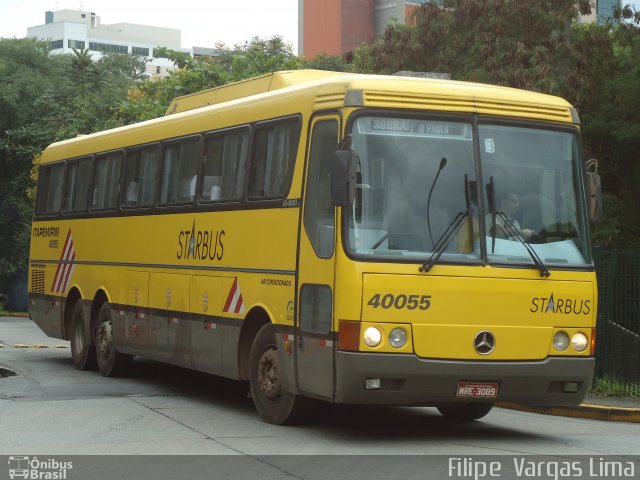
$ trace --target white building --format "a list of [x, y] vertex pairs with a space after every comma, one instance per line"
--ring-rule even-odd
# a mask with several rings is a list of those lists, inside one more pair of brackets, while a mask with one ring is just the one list
[[153, 58], [154, 47], [166, 47], [173, 50], [191, 53], [189, 49], [181, 49], [181, 31], [176, 29], [127, 23], [120, 23], [108, 25], [101, 25], [99, 16], [92, 12], [72, 10], [45, 11], [45, 24], [28, 28], [27, 37], [49, 42], [54, 54], [72, 53], [72, 49], [88, 49], [94, 59], [100, 58], [105, 52], [126, 53], [147, 57], [147, 72], [151, 75], [164, 75], [169, 70], [175, 68], [172, 62], [165, 58]]

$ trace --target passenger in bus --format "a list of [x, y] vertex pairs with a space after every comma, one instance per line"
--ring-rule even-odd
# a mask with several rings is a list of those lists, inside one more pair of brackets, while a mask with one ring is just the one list
[[[531, 238], [535, 231], [527, 228], [522, 228], [516, 217], [519, 210], [520, 204], [519, 195], [513, 191], [509, 191], [500, 197], [495, 219], [495, 231], [492, 231], [493, 225], [493, 219], [491, 214], [487, 216], [486, 224], [489, 231], [498, 237], [510, 240], [516, 240], [516, 236], [508, 224], [509, 223], [516, 229], [525, 241]], [[506, 222], [501, 213], [507, 218], [508, 222]]]

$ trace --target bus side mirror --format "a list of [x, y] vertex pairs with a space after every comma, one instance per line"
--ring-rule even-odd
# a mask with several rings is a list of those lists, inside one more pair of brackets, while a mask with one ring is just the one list
[[597, 171], [598, 163], [596, 159], [592, 159], [587, 162], [587, 169], [593, 169], [593, 171], [587, 171], [585, 175], [588, 212], [590, 218], [594, 223], [598, 223], [601, 221], [602, 213], [602, 202], [601, 179]]
[[355, 153], [351, 150], [339, 150], [335, 152], [333, 162], [331, 168], [331, 197], [334, 206], [350, 206], [354, 204], [356, 181], [356, 165], [357, 165]]
[[594, 223], [598, 223], [601, 221], [602, 211], [602, 205], [601, 182], [600, 176], [596, 173], [592, 172], [586, 172], [586, 185], [589, 217]]

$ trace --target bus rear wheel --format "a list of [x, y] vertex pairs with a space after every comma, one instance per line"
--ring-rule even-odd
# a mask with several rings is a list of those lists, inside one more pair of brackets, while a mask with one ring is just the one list
[[104, 302], [99, 311], [95, 338], [97, 362], [99, 371], [102, 375], [107, 377], [118, 376], [124, 374], [130, 365], [132, 358], [131, 356], [118, 352], [114, 346], [112, 329], [111, 306], [108, 302]]
[[492, 409], [494, 404], [491, 402], [483, 402], [481, 403], [468, 403], [443, 405], [437, 406], [438, 411], [446, 418], [450, 420], [464, 422], [479, 419], [487, 415]]
[[70, 339], [71, 352], [73, 362], [77, 369], [82, 370], [96, 370], [96, 358], [95, 349], [89, 340], [90, 336], [86, 334], [85, 312], [82, 306], [82, 302], [79, 298], [74, 305], [71, 316], [71, 321], [72, 329]]
[[250, 390], [255, 405], [258, 412], [265, 421], [272, 424], [283, 425], [296, 423], [301, 420], [304, 414], [303, 399], [296, 394], [286, 391], [282, 382], [282, 376], [285, 374], [278, 358], [277, 344], [273, 324], [266, 324], [259, 331], [253, 343], [250, 356]]

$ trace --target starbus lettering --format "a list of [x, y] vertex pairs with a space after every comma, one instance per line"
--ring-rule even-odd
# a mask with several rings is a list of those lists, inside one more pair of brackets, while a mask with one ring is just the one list
[[553, 293], [548, 297], [534, 297], [531, 301], [531, 305], [530, 312], [544, 314], [550, 313], [559, 314], [589, 315], [591, 312], [591, 300], [578, 299], [572, 298], [555, 298]]
[[36, 228], [35, 226], [32, 230], [32, 237], [36, 238], [37, 237], [59, 237], [60, 227], [42, 227]]
[[223, 239], [226, 231], [210, 229], [203, 230], [197, 229], [195, 219], [191, 230], [183, 230], [178, 233], [178, 248], [176, 254], [178, 260], [202, 260], [219, 261], [223, 259], [224, 250]]

